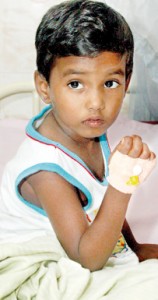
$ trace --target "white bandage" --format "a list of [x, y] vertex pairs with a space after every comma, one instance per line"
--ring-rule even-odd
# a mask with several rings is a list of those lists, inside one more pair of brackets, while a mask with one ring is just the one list
[[110, 184], [111, 185], [116, 189], [124, 193], [130, 194], [134, 192], [139, 184], [143, 182], [148, 176], [149, 175], [156, 164], [156, 158], [152, 160], [146, 159], [137, 158], [133, 158], [127, 155], [123, 154], [117, 150], [113, 155], [110, 161], [109, 166], [109, 175], [107, 179]]

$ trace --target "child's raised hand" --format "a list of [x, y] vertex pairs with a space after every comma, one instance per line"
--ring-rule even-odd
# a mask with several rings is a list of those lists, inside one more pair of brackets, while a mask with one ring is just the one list
[[155, 154], [151, 151], [150, 150], [147, 144], [142, 141], [141, 137], [137, 135], [132, 135], [134, 136], [128, 136], [124, 137], [115, 149], [115, 151], [117, 150], [122, 153], [134, 158], [149, 159], [153, 159], [155, 158]]
[[127, 136], [123, 138], [112, 153], [109, 162], [109, 172], [108, 183], [116, 189], [124, 193], [130, 194], [133, 193], [139, 184], [143, 182], [148, 176], [150, 174], [156, 163], [156, 155], [149, 149], [148, 145], [144, 143], [140, 137], [136, 135], [131, 136]]

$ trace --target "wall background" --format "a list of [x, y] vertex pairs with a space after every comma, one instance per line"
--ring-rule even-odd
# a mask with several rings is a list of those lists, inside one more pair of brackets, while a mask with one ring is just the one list
[[[125, 0], [107, 0], [106, 2], [125, 16], [134, 34], [137, 41], [136, 48], [137, 53], [135, 59], [135, 64], [133, 77], [131, 86], [131, 90], [138, 90], [137, 95], [131, 95], [132, 99], [129, 106], [130, 114], [131, 118], [140, 119], [158, 119], [158, 106], [157, 102], [158, 86], [158, 74], [157, 70], [158, 66], [158, 38], [157, 34], [158, 18], [158, 0]], [[33, 73], [36, 67], [35, 62], [35, 56], [34, 39], [36, 30], [41, 18], [48, 8], [55, 4], [60, 3], [60, 0], [0, 0], [1, 9], [0, 10], [0, 90], [6, 85], [23, 81], [24, 82], [33, 82]], [[15, 109], [14, 106], [10, 108], [5, 108], [1, 103], [0, 108], [1, 112], [8, 109]], [[25, 112], [28, 116], [31, 114], [27, 104]], [[26, 101], [24, 101], [24, 105], [26, 105]]]
[[0, 0], [1, 7], [0, 14], [0, 37], [1, 35], [0, 44], [0, 88], [4, 84], [8, 84], [23, 80], [28, 81], [33, 80], [33, 72], [35, 68], [35, 51], [34, 44], [35, 32], [40, 21], [43, 15], [51, 5], [60, 2], [56, 0], [11, 0]]
[[133, 85], [131, 89], [135, 91], [131, 94], [131, 98], [129, 102], [129, 114], [131, 118], [138, 120], [142, 120], [146, 121], [150, 120], [154, 121], [158, 121], [158, 54], [158, 36], [157, 32], [158, 24], [158, 0], [125, 0], [107, 0], [106, 2], [110, 5], [117, 10], [121, 12], [128, 22], [133, 32], [135, 40], [135, 51]]

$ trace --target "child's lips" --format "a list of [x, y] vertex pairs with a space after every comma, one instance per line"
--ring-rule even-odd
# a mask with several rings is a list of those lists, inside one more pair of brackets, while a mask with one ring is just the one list
[[104, 120], [98, 117], [91, 117], [83, 121], [83, 122], [86, 126], [96, 128], [102, 126], [104, 124]]

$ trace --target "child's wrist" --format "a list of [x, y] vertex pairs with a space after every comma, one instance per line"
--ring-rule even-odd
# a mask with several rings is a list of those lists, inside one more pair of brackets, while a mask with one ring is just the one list
[[141, 183], [148, 177], [154, 167], [156, 163], [156, 158], [152, 160], [149, 159], [133, 158], [127, 155], [123, 154], [117, 150], [113, 155], [110, 161], [109, 168], [109, 175], [107, 179], [111, 186], [123, 193], [128, 194], [132, 194], [136, 189], [139, 185]]
[[108, 188], [106, 193], [107, 195], [107, 192], [111, 195], [109, 196], [115, 199], [119, 199], [127, 201], [129, 201], [131, 197], [131, 194], [129, 193], [125, 193], [117, 189], [110, 184], [109, 183]]

